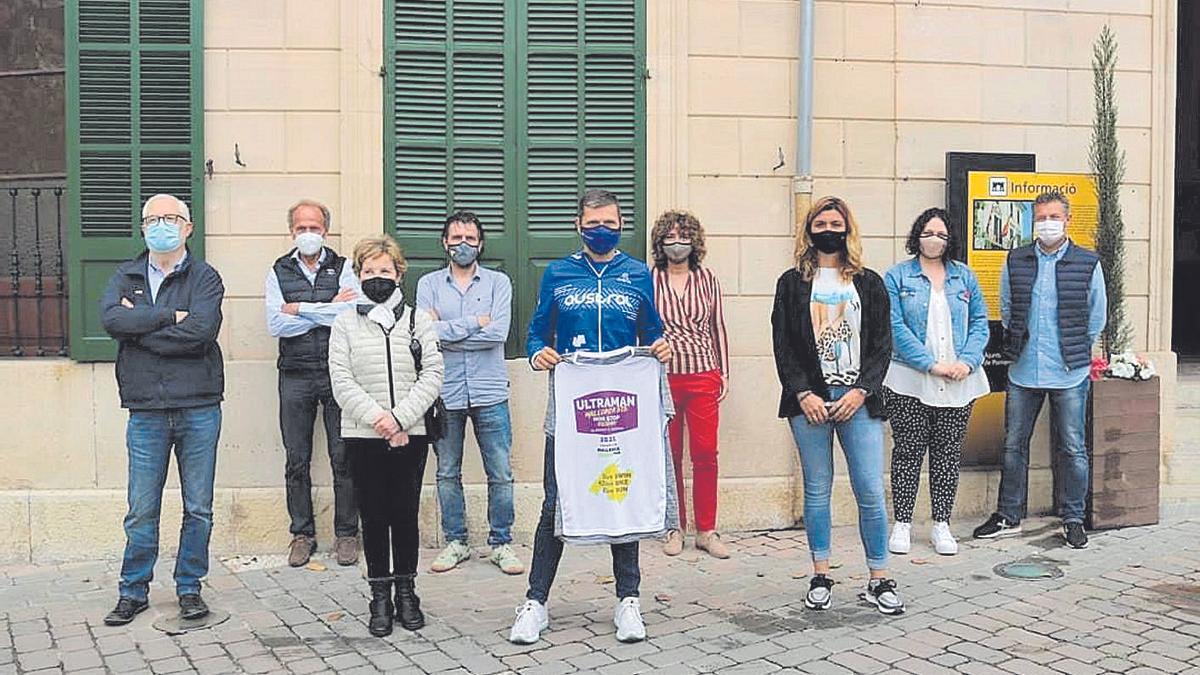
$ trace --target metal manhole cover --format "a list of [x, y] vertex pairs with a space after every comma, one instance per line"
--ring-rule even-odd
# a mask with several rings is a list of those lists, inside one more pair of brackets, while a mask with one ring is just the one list
[[1023, 580], [1031, 580], [1052, 579], [1062, 577], [1063, 573], [1061, 569], [1055, 565], [1048, 562], [1035, 560], [1020, 560], [1018, 561], [998, 564], [992, 569], [996, 574], [1005, 578]]
[[227, 621], [230, 617], [228, 612], [218, 609], [212, 609], [209, 615], [201, 619], [193, 620], [184, 620], [177, 615], [162, 616], [151, 625], [156, 629], [170, 635], [178, 635], [197, 630], [207, 629]]

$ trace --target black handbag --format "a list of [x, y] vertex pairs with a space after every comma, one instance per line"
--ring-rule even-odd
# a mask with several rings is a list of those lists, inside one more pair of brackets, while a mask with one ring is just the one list
[[[447, 413], [443, 399], [439, 395], [424, 415], [424, 423], [427, 435], [432, 441], [440, 440], [445, 436]], [[415, 371], [418, 379], [422, 370], [422, 362], [423, 348], [415, 333], [415, 324], [416, 308], [409, 308], [410, 349], [414, 364]]]

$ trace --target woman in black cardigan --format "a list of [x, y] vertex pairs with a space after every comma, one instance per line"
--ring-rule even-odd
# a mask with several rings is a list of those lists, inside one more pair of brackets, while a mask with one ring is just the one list
[[828, 577], [831, 533], [830, 501], [833, 478], [832, 436], [836, 432], [844, 452], [859, 513], [859, 528], [871, 577], [863, 597], [885, 614], [901, 614], [905, 608], [887, 571], [887, 520], [883, 476], [884, 467], [882, 383], [890, 362], [892, 343], [889, 300], [881, 276], [863, 265], [860, 231], [847, 204], [837, 197], [824, 197], [813, 204], [796, 239], [795, 267], [785, 272], [777, 283], [772, 319], [775, 362], [783, 389], [779, 415], [788, 419], [800, 454], [804, 486], [804, 521], [815, 570], [804, 605], [819, 610], [831, 607], [833, 581]]

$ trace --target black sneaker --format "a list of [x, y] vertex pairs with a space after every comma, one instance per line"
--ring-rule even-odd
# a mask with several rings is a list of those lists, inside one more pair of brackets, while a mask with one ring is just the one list
[[871, 579], [865, 592], [862, 597], [867, 601], [875, 605], [880, 613], [887, 615], [898, 615], [904, 613], [905, 609], [904, 603], [896, 591], [896, 583], [890, 579]]
[[180, 618], [186, 620], [194, 620], [202, 618], [209, 614], [209, 609], [199, 594], [186, 594], [179, 596]]
[[1085, 549], [1088, 545], [1088, 539], [1082, 523], [1072, 522], [1070, 523], [1065, 523], [1063, 533], [1067, 544], [1074, 549]]
[[808, 609], [817, 610], [824, 610], [830, 608], [832, 601], [832, 588], [835, 583], [824, 574], [815, 574], [810, 582], [810, 588], [804, 599], [804, 604]]
[[119, 626], [128, 624], [134, 619], [136, 615], [144, 611], [148, 608], [149, 604], [147, 600], [136, 600], [126, 597], [120, 597], [116, 606], [104, 619], [104, 624], [110, 626]]
[[972, 536], [977, 539], [988, 539], [1015, 535], [1020, 533], [1022, 529], [1019, 521], [1010, 521], [997, 513], [993, 513], [985, 523], [975, 529]]

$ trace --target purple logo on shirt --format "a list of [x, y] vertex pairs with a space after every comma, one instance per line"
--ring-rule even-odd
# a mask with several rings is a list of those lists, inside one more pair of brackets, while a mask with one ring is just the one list
[[638, 428], [638, 398], [636, 394], [617, 391], [598, 391], [575, 399], [574, 404], [577, 429], [578, 433], [602, 435], [618, 433]]

